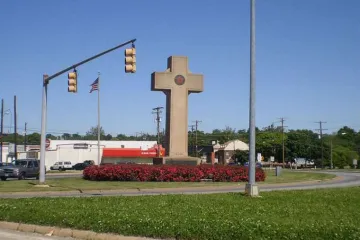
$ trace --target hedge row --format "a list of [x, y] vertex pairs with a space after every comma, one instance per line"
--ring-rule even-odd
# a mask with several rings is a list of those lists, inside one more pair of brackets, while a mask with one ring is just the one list
[[[248, 168], [239, 166], [213, 166], [209, 165], [191, 166], [152, 165], [126, 164], [120, 164], [118, 165], [88, 166], [83, 172], [84, 179], [98, 181], [142, 181], [165, 182], [198, 182], [204, 179], [216, 182], [244, 182], [248, 181]], [[264, 171], [257, 167], [255, 177], [257, 182], [265, 180], [266, 176]]]

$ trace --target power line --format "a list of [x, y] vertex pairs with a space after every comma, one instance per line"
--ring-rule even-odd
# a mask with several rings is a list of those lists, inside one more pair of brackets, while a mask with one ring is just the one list
[[315, 123], [319, 123], [320, 128], [319, 129], [315, 129], [320, 132], [321, 146], [321, 167], [323, 170], [324, 166], [323, 163], [324, 153], [323, 138], [323, 131], [325, 130], [329, 130], [327, 129], [323, 129], [323, 124], [327, 123], [328, 122], [320, 121], [319, 122], [315, 122]]

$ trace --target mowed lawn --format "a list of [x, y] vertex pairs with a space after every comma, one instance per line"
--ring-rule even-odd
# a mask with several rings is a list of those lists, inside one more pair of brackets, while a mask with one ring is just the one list
[[161, 238], [206, 240], [263, 239], [347, 239], [360, 239], [360, 213], [359, 209], [360, 197], [360, 187], [340, 189], [330, 189], [303, 191], [266, 192], [261, 194], [262, 198], [251, 198], [239, 193], [200, 195], [174, 195], [127, 197], [60, 198], [0, 199], [0, 219], [6, 221], [55, 226], [115, 233], [126, 235]]
[[[113, 190], [136, 189], [169, 188], [190, 187], [229, 186], [233, 185], [246, 184], [243, 182], [231, 182], [233, 183], [225, 182], [197, 182], [193, 183], [189, 182], [131, 182], [109, 181], [91, 181], [85, 180], [80, 177], [76, 178], [69, 178], [49, 179], [45, 181], [50, 187], [45, 188], [34, 186], [39, 182], [36, 180], [21, 180], [23, 181], [16, 180], [0, 181], [0, 192], [20, 192], [43, 191], [68, 191], [81, 189], [82, 191], [93, 190]], [[336, 176], [332, 174], [328, 174], [312, 172], [301, 172], [285, 170], [282, 172], [281, 176], [275, 177], [275, 170], [266, 170], [267, 177], [265, 182], [260, 182], [259, 184], [290, 183], [296, 182], [317, 180], [322, 181], [331, 179]]]

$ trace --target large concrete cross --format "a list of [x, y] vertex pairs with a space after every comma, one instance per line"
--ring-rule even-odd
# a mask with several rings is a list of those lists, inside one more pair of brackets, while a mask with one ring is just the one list
[[192, 74], [188, 68], [188, 58], [184, 56], [171, 56], [168, 58], [167, 69], [165, 72], [154, 72], [151, 76], [151, 91], [163, 91], [166, 96], [166, 137], [165, 141], [166, 155], [172, 157], [188, 157], [188, 95], [191, 93], [199, 93], [203, 91], [203, 75], [199, 74]]

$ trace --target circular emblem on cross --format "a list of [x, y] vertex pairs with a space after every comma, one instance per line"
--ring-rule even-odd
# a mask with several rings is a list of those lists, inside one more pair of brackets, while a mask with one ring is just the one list
[[185, 77], [181, 75], [176, 75], [178, 76], [175, 76], [174, 80], [177, 85], [183, 85], [185, 82]]

